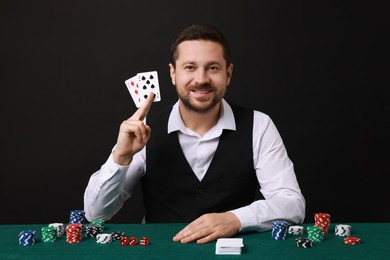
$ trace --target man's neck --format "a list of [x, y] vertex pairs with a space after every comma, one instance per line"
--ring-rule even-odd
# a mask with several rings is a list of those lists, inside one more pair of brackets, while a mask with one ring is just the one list
[[221, 111], [221, 102], [217, 105], [211, 110], [204, 113], [201, 113], [190, 110], [181, 103], [180, 103], [179, 107], [180, 115], [185, 126], [193, 131], [197, 133], [201, 136], [204, 136], [210, 129], [216, 125], [219, 119]]

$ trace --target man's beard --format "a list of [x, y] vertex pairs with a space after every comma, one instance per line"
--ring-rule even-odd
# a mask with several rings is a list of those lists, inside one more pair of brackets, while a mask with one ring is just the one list
[[195, 90], [211, 90], [213, 94], [211, 102], [209, 100], [205, 105], [201, 106], [197, 106], [191, 103], [191, 101], [189, 97], [190, 93], [185, 97], [179, 95], [179, 98], [185, 107], [195, 112], [201, 113], [205, 113], [209, 111], [215, 107], [221, 100], [213, 89], [214, 89], [212, 86], [208, 85], [203, 85], [205, 86], [200, 86], [191, 88], [190, 91]]

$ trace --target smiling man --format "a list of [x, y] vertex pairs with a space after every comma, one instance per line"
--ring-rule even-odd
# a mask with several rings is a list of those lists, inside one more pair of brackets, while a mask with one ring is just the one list
[[[169, 67], [172, 83], [176, 89], [179, 99], [175, 104], [153, 113], [148, 113], [153, 100], [153, 95], [128, 119], [121, 124], [116, 145], [106, 163], [92, 175], [85, 192], [84, 201], [87, 219], [109, 219], [119, 211], [123, 204], [131, 195], [136, 183], [141, 182], [144, 201], [146, 223], [190, 223], [173, 237], [174, 241], [185, 243], [189, 242], [206, 243], [222, 237], [229, 237], [241, 232], [252, 230], [263, 231], [271, 229], [273, 220], [281, 219], [294, 223], [302, 223], [305, 215], [305, 201], [298, 184], [292, 163], [289, 158], [281, 138], [271, 119], [263, 113], [229, 103], [223, 98], [232, 77], [233, 65], [230, 60], [230, 47], [224, 36], [213, 26], [196, 24], [185, 28], [177, 37], [171, 47], [172, 57]], [[257, 190], [261, 192], [264, 198], [256, 199]]]

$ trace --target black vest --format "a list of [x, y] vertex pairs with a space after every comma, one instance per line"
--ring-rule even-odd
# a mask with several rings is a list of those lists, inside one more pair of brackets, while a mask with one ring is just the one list
[[220, 137], [217, 149], [207, 172], [202, 181], [198, 180], [188, 163], [182, 151], [176, 131], [167, 135], [167, 125], [172, 106], [167, 107], [157, 112], [148, 114], [147, 124], [152, 127], [151, 136], [146, 148], [146, 174], [141, 179], [145, 212], [145, 223], [161, 223], [168, 222], [173, 223], [190, 222], [205, 213], [218, 212], [223, 212], [248, 205], [254, 201], [258, 184], [254, 168], [252, 143], [253, 133], [253, 110], [246, 109], [235, 105], [231, 105], [236, 120], [236, 131], [224, 130]]

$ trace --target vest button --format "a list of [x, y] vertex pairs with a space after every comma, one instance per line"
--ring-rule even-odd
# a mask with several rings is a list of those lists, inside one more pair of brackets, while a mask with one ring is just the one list
[[205, 193], [203, 189], [202, 188], [198, 188], [198, 194], [200, 195], [204, 195]]

